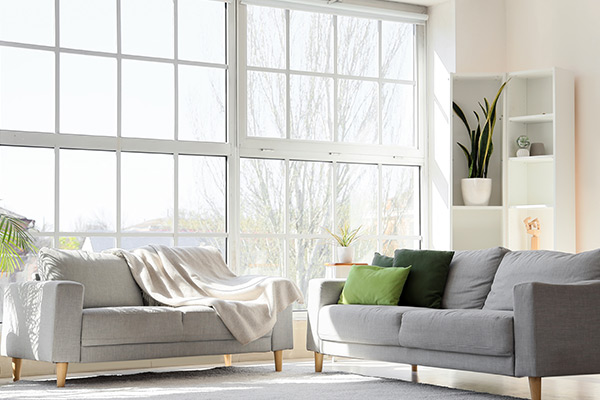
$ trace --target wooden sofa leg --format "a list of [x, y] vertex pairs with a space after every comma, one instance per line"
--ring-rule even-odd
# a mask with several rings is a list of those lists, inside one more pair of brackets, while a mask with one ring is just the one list
[[64, 362], [60, 362], [62, 363], [56, 363], [57, 388], [58, 387], [63, 387], [65, 386], [66, 374], [67, 376], [68, 363]]
[[418, 365], [413, 364], [412, 366], [411, 364], [411, 368], [412, 372], [417, 372], [418, 370]]
[[322, 372], [323, 362], [323, 354], [316, 352], [314, 353], [315, 365], [315, 372]]
[[230, 354], [225, 354], [224, 357], [224, 363], [226, 367], [230, 367], [232, 364], [232, 355]]
[[20, 380], [21, 373], [22, 359], [18, 358], [12, 358], [12, 371], [13, 381], [15, 381], [15, 382]]
[[531, 398], [533, 400], [541, 400], [542, 377], [529, 377], [529, 383]]
[[274, 355], [275, 369], [276, 372], [280, 372], [282, 371], [283, 355], [283, 350], [276, 350], [278, 351], [274, 351]]

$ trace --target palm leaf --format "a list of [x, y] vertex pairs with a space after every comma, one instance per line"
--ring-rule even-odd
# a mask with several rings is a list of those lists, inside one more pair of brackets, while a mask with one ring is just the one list
[[21, 252], [31, 251], [35, 252], [37, 249], [34, 244], [34, 239], [23, 224], [21, 220], [5, 214], [0, 214], [0, 273], [12, 273], [17, 270], [22, 262]]

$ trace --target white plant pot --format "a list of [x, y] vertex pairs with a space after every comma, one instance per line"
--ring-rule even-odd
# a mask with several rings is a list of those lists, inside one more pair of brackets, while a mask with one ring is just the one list
[[461, 180], [461, 187], [463, 199], [466, 206], [487, 206], [489, 203], [492, 187], [492, 178], [465, 178]]
[[337, 247], [337, 253], [338, 263], [345, 263], [349, 264], [352, 263], [353, 259], [354, 248], [352, 247]]

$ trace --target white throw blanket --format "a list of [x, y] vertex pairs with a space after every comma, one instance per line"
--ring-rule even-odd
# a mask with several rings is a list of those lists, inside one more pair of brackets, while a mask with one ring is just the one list
[[296, 301], [303, 303], [303, 296], [297, 286], [288, 279], [277, 277], [252, 275], [244, 276], [237, 276], [227, 267], [218, 250], [210, 247], [173, 247], [152, 245], [136, 249], [131, 252], [119, 249], [111, 251], [125, 259], [131, 270], [133, 277], [141, 288], [156, 301], [172, 306], [199, 305], [212, 307], [235, 338], [242, 344], [247, 344], [267, 334], [273, 327], [276, 322], [277, 314]]

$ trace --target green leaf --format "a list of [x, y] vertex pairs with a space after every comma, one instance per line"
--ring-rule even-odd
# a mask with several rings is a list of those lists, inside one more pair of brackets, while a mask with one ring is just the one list
[[5, 214], [0, 214], [0, 273], [11, 273], [15, 272], [23, 261], [20, 253], [30, 251], [38, 251], [34, 244], [34, 239], [29, 232], [27, 228], [20, 219], [15, 218]]
[[462, 121], [466, 128], [470, 139], [472, 138], [471, 130], [466, 117], [464, 113], [460, 107], [454, 102], [453, 103], [453, 110], [456, 114]]

